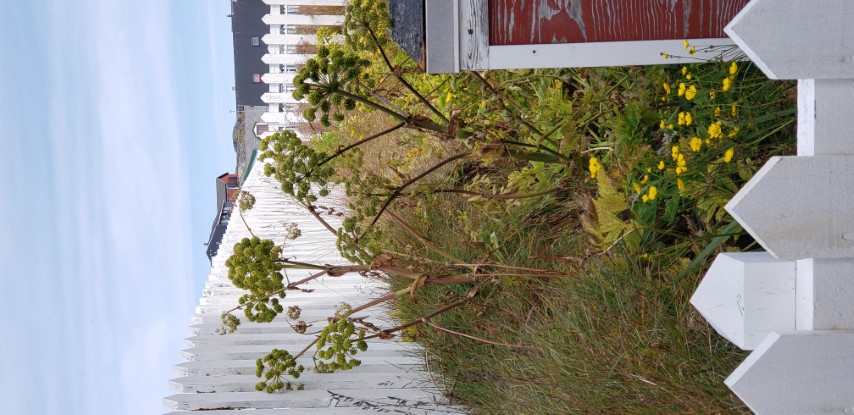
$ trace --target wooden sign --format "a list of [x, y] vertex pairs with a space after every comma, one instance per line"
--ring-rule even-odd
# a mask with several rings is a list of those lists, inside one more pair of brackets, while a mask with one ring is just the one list
[[768, 161], [726, 206], [726, 210], [770, 253], [780, 259], [791, 260], [810, 258], [854, 258], [854, 156], [814, 156], [809, 157], [775, 157]]
[[754, 0], [739, 13], [726, 28], [726, 32], [735, 42], [768, 77], [774, 79], [854, 79], [854, 34], [851, 24], [854, 19], [854, 7], [850, 0], [824, 0], [820, 1], [798, 0]]
[[854, 388], [851, 383], [854, 366], [854, 331], [800, 331], [786, 334], [771, 333], [754, 351], [725, 381], [732, 391], [757, 415], [849, 414], [854, 412]]
[[719, 334], [743, 350], [752, 350], [762, 342], [768, 334], [774, 331], [795, 331], [795, 312], [796, 302], [795, 293], [796, 273], [795, 262], [778, 260], [766, 252], [746, 252], [744, 253], [721, 253], [715, 260], [691, 298], [690, 302]]
[[[694, 62], [720, 57], [720, 50], [706, 50], [710, 46], [728, 46], [733, 44], [722, 29], [750, 0], [529, 0], [430, 0], [423, 2], [424, 26], [404, 23], [392, 30], [393, 38], [429, 73], [445, 73], [472, 70], [561, 67], [621, 66]], [[390, 0], [389, 4], [393, 22], [407, 22], [414, 8], [399, 5], [406, 3], [419, 3], [409, 0]], [[686, 50], [682, 44], [687, 39], [696, 50]], [[422, 44], [413, 46], [411, 39], [423, 40]], [[668, 60], [662, 57], [663, 52], [672, 55]]]
[[523, 2], [512, 0], [489, 0], [489, 45], [517, 45], [660, 40], [677, 40], [703, 38], [725, 38], [724, 27], [748, 2], [748, 0], [665, 1], [657, 0], [579, 0], [566, 2], [542, 0]]

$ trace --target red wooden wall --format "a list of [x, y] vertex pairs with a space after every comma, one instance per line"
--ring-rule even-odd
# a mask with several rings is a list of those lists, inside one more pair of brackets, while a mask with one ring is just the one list
[[750, 0], [489, 0], [490, 45], [508, 45], [591, 42], [706, 38], [719, 38], [726, 37], [722, 29]]

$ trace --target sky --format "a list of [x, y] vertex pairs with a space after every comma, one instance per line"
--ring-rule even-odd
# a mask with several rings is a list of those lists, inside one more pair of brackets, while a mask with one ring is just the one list
[[230, 136], [234, 120], [233, 63], [228, 0], [1, 0], [0, 35], [0, 164], [6, 177], [0, 202], [0, 309], [7, 320], [0, 344], [0, 382], [5, 414], [155, 414], [168, 412], [160, 400], [174, 392], [166, 388], [184, 343], [188, 325], [209, 267], [204, 247], [216, 209], [214, 177], [234, 169], [235, 158]]

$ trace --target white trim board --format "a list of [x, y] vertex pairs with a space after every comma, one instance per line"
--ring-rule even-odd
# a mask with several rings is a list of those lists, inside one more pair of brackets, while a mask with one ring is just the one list
[[[718, 58], [721, 52], [706, 53], [700, 50], [708, 46], [735, 46], [729, 38], [716, 38], [712, 39], [688, 39], [690, 43], [698, 49], [693, 57], [684, 49], [683, 40], [629, 41], [507, 46], [489, 46], [488, 68], [468, 68], [473, 70], [484, 69], [510, 69], [564, 67], [589, 67], [695, 63]], [[672, 56], [666, 60], [660, 53], [667, 53]]]

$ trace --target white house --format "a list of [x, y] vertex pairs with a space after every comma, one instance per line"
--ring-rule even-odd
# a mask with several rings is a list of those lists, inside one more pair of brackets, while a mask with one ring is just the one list
[[261, 75], [261, 81], [268, 85], [268, 90], [260, 97], [269, 109], [261, 116], [261, 122], [256, 125], [256, 135], [262, 138], [282, 130], [289, 130], [301, 135], [299, 125], [304, 123], [298, 101], [292, 97], [294, 86], [292, 81], [300, 66], [307, 60], [314, 56], [316, 41], [315, 31], [321, 26], [341, 26], [344, 20], [344, 7], [348, 4], [348, 0], [262, 0], [270, 7], [269, 14], [265, 15], [262, 20], [270, 28], [269, 32], [262, 39], [268, 50], [261, 60], [269, 67], [268, 73]]

